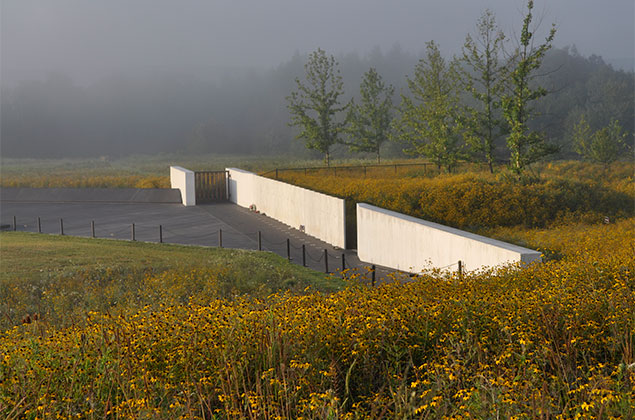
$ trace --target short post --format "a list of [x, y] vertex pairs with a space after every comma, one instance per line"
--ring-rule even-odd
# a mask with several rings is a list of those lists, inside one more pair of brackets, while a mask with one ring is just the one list
[[306, 267], [306, 248], [305, 244], [302, 244], [302, 263], [303, 267]]
[[327, 273], [329, 272], [328, 261], [328, 253], [327, 249], [324, 249], [324, 253], [325, 269], [325, 273]]
[[373, 287], [375, 286], [376, 278], [376, 266], [374, 265], [371, 266], [372, 273], [371, 282]]
[[343, 272], [346, 268], [345, 264], [346, 265], [345, 255], [346, 254], [342, 253], [342, 270]]
[[16, 216], [13, 216], [13, 230], [16, 231], [17, 229], [17, 223]]
[[91, 237], [94, 238], [95, 238], [95, 223], [93, 219], [91, 222]]
[[39, 216], [37, 218], [38, 233], [42, 233], [41, 226], [41, 220]]
[[60, 218], [60, 234], [63, 235], [64, 235], [64, 231], [63, 220], [64, 219]]
[[288, 238], [287, 237], [286, 242], [287, 258], [290, 262], [291, 261], [290, 248], [290, 239]]
[[222, 240], [222, 229], [219, 229], [219, 237], [218, 235], [219, 247], [221, 248], [223, 247]]
[[262, 251], [262, 236], [261, 231], [258, 231], [258, 250], [261, 251]]
[[136, 240], [135, 235], [135, 225], [133, 222], [131, 225], [131, 240], [134, 241]]
[[162, 226], [163, 225], [159, 225], [159, 243], [163, 243]]
[[458, 263], [458, 274], [460, 278], [463, 274], [463, 264], [461, 260], [459, 260]]
[[277, 180], [278, 178], [278, 168], [276, 168], [275, 171], [275, 176]]

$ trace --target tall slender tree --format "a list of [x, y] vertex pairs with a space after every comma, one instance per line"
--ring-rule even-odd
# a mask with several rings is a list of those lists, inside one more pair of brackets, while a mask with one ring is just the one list
[[299, 78], [296, 78], [297, 90], [287, 97], [288, 107], [291, 114], [291, 121], [288, 125], [301, 127], [301, 132], [295, 137], [304, 139], [307, 148], [317, 150], [323, 153], [326, 165], [330, 166], [330, 152], [333, 145], [339, 142], [346, 123], [345, 118], [339, 115], [345, 113], [348, 105], [340, 105], [339, 98], [344, 92], [342, 78], [339, 71], [338, 64], [333, 56], [327, 56], [324, 50], [319, 49], [309, 55], [308, 61], [305, 65], [305, 73], [306, 83], [302, 83]]
[[448, 171], [452, 171], [462, 153], [462, 143], [460, 119], [459, 79], [455, 61], [447, 64], [433, 40], [427, 44], [427, 50], [425, 58], [421, 59], [415, 68], [414, 77], [406, 79], [412, 98], [402, 94], [402, 102], [400, 106], [400, 116], [395, 126], [397, 133], [397, 138], [410, 145], [404, 151], [410, 154], [429, 157], [440, 168], [444, 165]]
[[536, 47], [533, 40], [534, 34], [532, 26], [533, 14], [532, 16], [533, 1], [529, 0], [527, 4], [527, 13], [524, 18], [518, 46], [513, 55], [513, 66], [509, 74], [510, 88], [502, 99], [503, 114], [509, 126], [510, 131], [507, 137], [507, 143], [510, 153], [510, 170], [519, 176], [529, 164], [557, 151], [557, 147], [547, 143], [544, 134], [529, 128], [528, 123], [532, 114], [532, 102], [548, 94], [544, 87], [537, 86], [535, 80], [535, 70], [539, 68], [546, 52], [551, 48], [556, 32], [555, 26], [552, 27], [544, 42]]
[[378, 164], [380, 161], [380, 153], [381, 145], [388, 139], [393, 115], [393, 108], [392, 97], [394, 93], [393, 85], [386, 86], [381, 76], [377, 73], [376, 69], [371, 67], [365, 74], [360, 85], [360, 105], [351, 100], [348, 117], [349, 125], [347, 131], [351, 139], [348, 143], [351, 150], [358, 152], [371, 152], [375, 154]]
[[473, 154], [488, 164], [489, 170], [493, 173], [494, 154], [497, 140], [501, 138], [505, 132], [506, 123], [500, 112], [501, 103], [500, 98], [504, 90], [505, 70], [506, 66], [502, 59], [502, 51], [505, 35], [497, 26], [495, 16], [490, 10], [486, 10], [479, 19], [476, 26], [477, 31], [474, 38], [468, 34], [463, 45], [461, 62], [464, 66], [460, 67], [462, 78], [465, 86], [475, 100], [476, 106], [466, 108], [465, 133], [465, 138]]

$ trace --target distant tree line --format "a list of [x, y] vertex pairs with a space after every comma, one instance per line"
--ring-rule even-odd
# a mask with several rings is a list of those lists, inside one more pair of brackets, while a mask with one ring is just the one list
[[[633, 73], [612, 72], [610, 79], [598, 84], [592, 77], [574, 84], [563, 81], [558, 89], [552, 76], [560, 71], [568, 62], [556, 63], [549, 54], [556, 32], [553, 25], [542, 42], [536, 39], [532, 1], [529, 0], [519, 37], [511, 40], [498, 28], [493, 12], [486, 10], [477, 22], [475, 35], [467, 35], [461, 56], [448, 61], [442, 55], [435, 41], [427, 42], [425, 54], [414, 67], [413, 77], [406, 76], [407, 88], [402, 90], [400, 105], [393, 106], [394, 87], [386, 84], [373, 66], [364, 74], [359, 91], [359, 104], [352, 98], [347, 104], [340, 100], [344, 92], [339, 66], [334, 57], [319, 49], [310, 55], [305, 66], [305, 82], [296, 77], [296, 89], [287, 97], [292, 126], [301, 128], [295, 138], [304, 140], [307, 148], [316, 150], [323, 154], [328, 166], [332, 148], [339, 144], [347, 145], [353, 151], [374, 153], [379, 163], [381, 146], [388, 140], [402, 142], [405, 153], [427, 158], [450, 172], [460, 159], [486, 162], [491, 172], [497, 156], [506, 157], [510, 171], [520, 176], [529, 165], [545, 157], [558, 154], [567, 155], [573, 150], [583, 157], [607, 165], [616, 160], [632, 145], [633, 137]], [[582, 61], [575, 50], [563, 50], [565, 59], [600, 64], [595, 56]], [[550, 121], [549, 112], [557, 109], [567, 117], [559, 121]], [[572, 94], [578, 95], [577, 103], [567, 105], [563, 102]], [[586, 118], [593, 118], [598, 129], [592, 130]], [[630, 134], [625, 131], [619, 120], [625, 121]], [[549, 136], [549, 131], [558, 131], [558, 136]], [[567, 91], [568, 95], [558, 95], [558, 90]], [[549, 124], [560, 127], [553, 130], [549, 130]], [[620, 96], [616, 89], [625, 89]]]
[[[205, 80], [148, 74], [143, 78], [117, 76], [86, 86], [78, 86], [71, 78], [56, 73], [44, 81], [25, 81], [16, 86], [3, 86], [0, 95], [0, 154], [4, 157], [117, 156], [139, 153], [177, 152], [182, 153], [288, 154], [303, 157], [324, 156], [323, 141], [336, 141], [329, 149], [329, 158], [355, 155], [377, 159], [408, 154], [427, 156], [442, 166], [451, 169], [457, 159], [472, 159], [490, 163], [517, 158], [519, 168], [542, 155], [607, 161], [633, 143], [635, 73], [615, 70], [598, 56], [583, 57], [574, 47], [551, 49], [550, 32], [538, 39], [527, 25], [527, 47], [523, 55], [523, 31], [518, 40], [505, 37], [498, 29], [492, 12], [483, 14], [473, 34], [467, 37], [462, 54], [455, 58], [445, 57], [436, 43], [428, 42], [420, 58], [396, 46], [383, 53], [378, 47], [363, 56], [353, 52], [335, 58], [320, 50], [308, 55], [298, 53], [278, 67], [264, 71], [243, 70]], [[317, 74], [313, 85], [304, 66], [316, 61], [333, 68], [332, 79], [323, 87], [334, 91], [320, 106], [333, 117], [332, 124], [300, 128], [288, 125], [316, 115], [307, 105], [318, 98], [302, 97], [321, 83]], [[526, 96], [528, 107], [519, 108], [513, 94]], [[304, 132], [312, 147], [293, 139]], [[292, 103], [297, 105], [296, 114], [289, 115]], [[308, 88], [304, 93], [298, 83]]]

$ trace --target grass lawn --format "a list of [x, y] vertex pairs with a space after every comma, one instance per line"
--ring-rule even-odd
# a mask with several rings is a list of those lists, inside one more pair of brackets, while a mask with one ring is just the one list
[[206, 299], [250, 295], [257, 297], [284, 290], [300, 293], [308, 287], [327, 292], [338, 290], [344, 285], [341, 279], [293, 264], [273, 253], [219, 248], [97, 239], [18, 232], [1, 232], [0, 240], [0, 327], [11, 327], [27, 314], [48, 313], [52, 323], [66, 324], [70, 314], [76, 316], [90, 310], [134, 309], [147, 305], [181, 303], [193, 300], [204, 303]]

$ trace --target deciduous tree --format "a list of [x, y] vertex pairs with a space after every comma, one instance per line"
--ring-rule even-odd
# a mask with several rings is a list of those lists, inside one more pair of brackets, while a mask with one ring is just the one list
[[377, 72], [375, 68], [371, 68], [365, 73], [360, 86], [360, 103], [351, 102], [348, 116], [349, 126], [347, 131], [351, 139], [348, 144], [351, 150], [359, 152], [371, 152], [376, 155], [378, 164], [380, 161], [380, 147], [388, 138], [393, 117], [393, 109], [392, 96], [394, 92], [392, 85], [386, 86], [381, 76]]
[[510, 153], [510, 170], [519, 176], [529, 164], [557, 151], [556, 147], [547, 143], [543, 133], [530, 129], [528, 123], [532, 114], [532, 102], [548, 94], [544, 87], [536, 85], [535, 78], [535, 70], [539, 68], [545, 54], [551, 47], [556, 31], [555, 26], [552, 27], [544, 42], [536, 47], [533, 40], [534, 30], [531, 25], [533, 17], [532, 13], [533, 1], [529, 0], [527, 6], [527, 13], [524, 19], [518, 46], [514, 53], [509, 78], [510, 84], [509, 91], [502, 97], [502, 104], [503, 114], [509, 126], [510, 131], [507, 137], [507, 143]]
[[476, 105], [467, 108], [465, 124], [466, 128], [465, 138], [473, 153], [488, 164], [491, 173], [493, 171], [494, 154], [497, 140], [501, 138], [505, 131], [506, 123], [500, 112], [501, 103], [500, 98], [504, 91], [505, 69], [505, 64], [502, 59], [502, 49], [505, 38], [503, 32], [498, 28], [494, 14], [490, 10], [486, 10], [476, 23], [477, 32], [474, 38], [468, 34], [463, 47], [461, 62], [466, 66], [461, 68], [464, 84], [475, 100]]
[[397, 138], [410, 145], [404, 151], [410, 154], [429, 157], [440, 168], [444, 165], [450, 172], [456, 164], [462, 152], [462, 145], [461, 126], [459, 122], [459, 111], [460, 107], [458, 75], [455, 62], [447, 63], [441, 55], [437, 45], [432, 41], [427, 44], [427, 50], [425, 58], [421, 59], [415, 68], [413, 79], [407, 78], [408, 85], [412, 98], [402, 94], [402, 102], [400, 106], [400, 116], [395, 126], [397, 133]]
[[330, 163], [330, 155], [331, 147], [340, 141], [340, 136], [345, 126], [345, 118], [340, 118], [340, 114], [346, 111], [347, 105], [340, 106], [339, 97], [344, 93], [343, 84], [338, 65], [333, 56], [327, 56], [324, 50], [319, 49], [309, 55], [308, 61], [305, 65], [305, 83], [296, 78], [297, 90], [287, 97], [289, 110], [291, 114], [291, 126], [297, 126], [301, 128], [300, 133], [295, 137], [304, 139], [307, 148], [317, 150], [324, 154], [327, 167]]
[[627, 135], [617, 120], [613, 119], [607, 126], [602, 128], [591, 134], [591, 130], [589, 125], [583, 116], [579, 123], [574, 126], [572, 135], [576, 152], [585, 158], [595, 162], [604, 164], [606, 168], [612, 163], [620, 158], [622, 154], [628, 148], [626, 140]]

